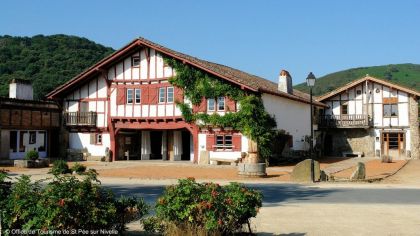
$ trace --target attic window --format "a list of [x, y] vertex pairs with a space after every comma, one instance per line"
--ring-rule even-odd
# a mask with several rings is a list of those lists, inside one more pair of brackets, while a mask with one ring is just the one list
[[140, 57], [138, 56], [134, 56], [130, 59], [132, 59], [132, 67], [139, 67], [140, 65]]

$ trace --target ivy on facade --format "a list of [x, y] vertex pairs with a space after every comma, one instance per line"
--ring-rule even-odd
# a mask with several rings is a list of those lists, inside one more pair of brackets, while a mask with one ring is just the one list
[[262, 99], [258, 94], [248, 93], [235, 86], [214, 77], [198, 69], [171, 58], [164, 58], [165, 63], [170, 66], [176, 71], [176, 75], [170, 78], [168, 82], [177, 87], [183, 89], [185, 98], [191, 101], [191, 105], [200, 105], [203, 97], [208, 98], [216, 98], [222, 96], [226, 96], [238, 103], [240, 108], [237, 112], [226, 112], [223, 116], [216, 113], [211, 114], [203, 113], [194, 113], [189, 103], [184, 103], [177, 101], [177, 104], [180, 109], [185, 120], [190, 123], [195, 123], [201, 126], [209, 126], [225, 128], [229, 127], [240, 132], [258, 144], [259, 152], [261, 158], [265, 159], [269, 158], [271, 151], [270, 147], [272, 139], [275, 135], [276, 121], [264, 108]]

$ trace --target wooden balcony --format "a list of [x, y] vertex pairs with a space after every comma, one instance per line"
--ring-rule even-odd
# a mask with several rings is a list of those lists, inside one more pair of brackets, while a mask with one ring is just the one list
[[372, 121], [368, 115], [363, 114], [359, 114], [357, 115], [321, 115], [319, 118], [319, 123], [318, 123], [320, 128], [367, 128], [372, 126]]
[[96, 126], [97, 117], [97, 113], [95, 112], [64, 112], [64, 121], [66, 126]]

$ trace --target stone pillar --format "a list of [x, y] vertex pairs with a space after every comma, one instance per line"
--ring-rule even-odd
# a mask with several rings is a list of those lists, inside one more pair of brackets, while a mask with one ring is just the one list
[[420, 144], [419, 131], [418, 110], [418, 103], [414, 96], [410, 96], [409, 101], [409, 112], [410, 118], [409, 116], [410, 128], [410, 138], [411, 154], [411, 158], [415, 159], [419, 159], [420, 157]]
[[150, 160], [151, 148], [150, 135], [150, 131], [142, 131], [141, 142], [141, 160]]
[[162, 131], [162, 146], [161, 148], [162, 160], [167, 160], [167, 131]]
[[174, 161], [178, 161], [181, 160], [181, 155], [183, 154], [182, 145], [182, 135], [181, 131], [174, 131]]

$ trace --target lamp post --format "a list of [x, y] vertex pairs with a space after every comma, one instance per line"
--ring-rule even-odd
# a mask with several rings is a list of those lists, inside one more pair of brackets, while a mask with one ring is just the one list
[[311, 177], [313, 182], [315, 179], [314, 167], [314, 163], [312, 155], [313, 151], [313, 103], [313, 98], [312, 89], [315, 84], [315, 82], [316, 78], [312, 72], [310, 72], [307, 77], [306, 79], [307, 85], [310, 89], [310, 140], [309, 157], [311, 160]]

